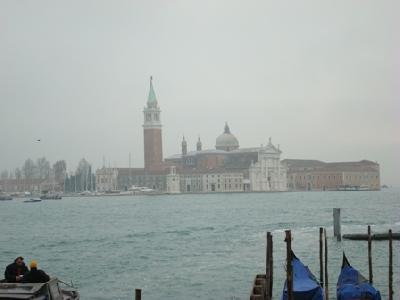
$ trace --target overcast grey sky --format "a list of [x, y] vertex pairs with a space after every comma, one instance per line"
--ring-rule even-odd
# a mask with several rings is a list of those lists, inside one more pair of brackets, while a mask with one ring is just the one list
[[269, 135], [275, 144], [280, 144], [284, 158], [303, 158], [333, 161], [374, 160], [381, 164], [382, 183], [399, 185], [400, 118], [400, 1], [361, 0], [357, 1], [139, 1], [9, 1], [1, 0], [0, 5], [0, 169], [11, 169], [21, 165], [27, 157], [35, 158], [44, 155], [50, 160], [66, 159], [69, 169], [74, 169], [82, 156], [99, 168], [104, 157], [114, 166], [128, 166], [128, 158], [131, 151], [134, 166], [143, 166], [142, 113], [148, 93], [150, 74], [154, 77], [154, 87], [162, 110], [164, 157], [179, 152], [183, 133], [191, 150], [200, 134], [204, 148], [213, 148], [226, 120], [243, 148], [267, 143]]

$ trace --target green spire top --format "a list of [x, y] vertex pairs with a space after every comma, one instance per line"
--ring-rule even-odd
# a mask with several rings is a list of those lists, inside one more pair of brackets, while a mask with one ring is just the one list
[[157, 99], [153, 88], [152, 81], [152, 76], [150, 76], [150, 88], [149, 92], [148, 99], [147, 103], [152, 105], [157, 104]]

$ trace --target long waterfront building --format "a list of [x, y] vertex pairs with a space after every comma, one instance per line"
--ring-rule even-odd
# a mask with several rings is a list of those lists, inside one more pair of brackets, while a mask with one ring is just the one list
[[333, 162], [329, 163], [317, 160], [284, 159], [283, 162], [287, 167], [288, 171], [288, 190], [297, 191], [304, 191], [349, 190], [380, 190], [380, 167], [378, 163], [366, 160], [351, 162]]

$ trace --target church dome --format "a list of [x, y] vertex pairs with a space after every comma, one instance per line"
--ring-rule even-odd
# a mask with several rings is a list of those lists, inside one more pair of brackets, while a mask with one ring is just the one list
[[216, 142], [216, 149], [219, 150], [229, 151], [238, 149], [239, 147], [239, 143], [236, 137], [232, 134], [231, 135], [230, 129], [227, 123], [225, 125], [224, 133], [223, 133], [217, 137]]

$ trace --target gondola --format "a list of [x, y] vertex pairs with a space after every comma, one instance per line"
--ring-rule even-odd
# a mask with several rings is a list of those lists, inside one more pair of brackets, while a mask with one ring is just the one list
[[[321, 286], [315, 277], [311, 272], [308, 267], [303, 264], [292, 252], [292, 259], [293, 281], [293, 292], [294, 300], [323, 300], [323, 290]], [[281, 300], [288, 300], [287, 282], [285, 281], [284, 287]]]
[[379, 291], [373, 287], [365, 277], [361, 275], [359, 271], [353, 268], [348, 261], [344, 253], [343, 254], [343, 260], [342, 265], [341, 272], [338, 279], [337, 288], [337, 300], [381, 300], [381, 296]]

